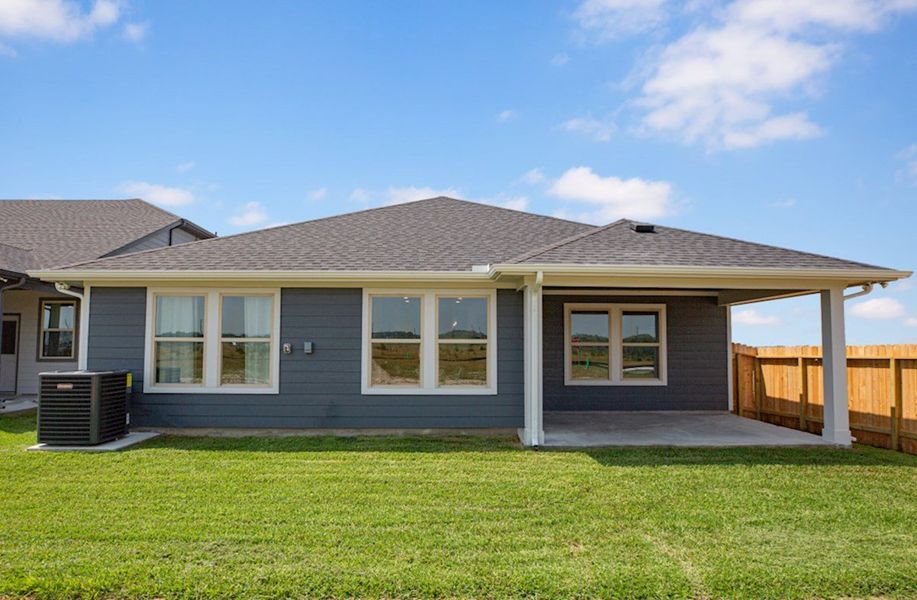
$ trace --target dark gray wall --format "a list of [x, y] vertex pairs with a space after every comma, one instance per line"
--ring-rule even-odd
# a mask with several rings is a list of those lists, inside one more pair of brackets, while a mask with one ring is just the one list
[[[91, 289], [88, 367], [92, 369], [129, 369], [134, 373], [135, 391], [131, 409], [132, 423], [143, 426], [293, 428], [430, 428], [521, 427], [523, 419], [523, 318], [521, 293], [499, 290], [497, 308], [498, 363], [498, 395], [410, 396], [362, 395], [360, 383], [362, 291], [358, 289], [283, 289], [281, 296], [281, 342], [291, 342], [298, 351], [280, 358], [280, 394], [142, 394], [146, 288], [95, 288]], [[315, 353], [307, 357], [299, 349], [303, 340], [314, 341]]]
[[[716, 297], [638, 297], [558, 296], [544, 295], [544, 367], [543, 410], [726, 410], [728, 406], [727, 391], [727, 339], [726, 308], [717, 306]], [[627, 303], [653, 303], [666, 305], [668, 364], [668, 386], [564, 386], [564, 304], [568, 302]]]

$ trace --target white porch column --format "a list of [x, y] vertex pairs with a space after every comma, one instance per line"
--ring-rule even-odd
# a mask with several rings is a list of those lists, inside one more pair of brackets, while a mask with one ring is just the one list
[[527, 277], [524, 292], [524, 426], [520, 433], [521, 442], [527, 446], [538, 446], [544, 443], [543, 420], [542, 391], [542, 296], [541, 282], [542, 276], [540, 272], [537, 277]]
[[827, 442], [850, 447], [852, 440], [849, 423], [846, 346], [844, 316], [844, 287], [836, 287], [821, 291], [822, 342], [823, 354], [824, 398], [824, 424], [822, 436]]

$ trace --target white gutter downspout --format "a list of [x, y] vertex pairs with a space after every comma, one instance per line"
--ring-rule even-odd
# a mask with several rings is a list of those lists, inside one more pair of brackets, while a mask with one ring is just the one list
[[82, 293], [72, 291], [66, 282], [54, 282], [55, 289], [60, 293], [76, 298], [80, 301], [79, 310], [79, 335], [77, 347], [78, 370], [87, 370], [88, 362], [88, 344], [89, 322], [89, 313], [88, 298]]
[[[843, 297], [844, 301], [867, 295], [873, 291], [874, 287], [874, 283], [868, 283], [863, 285], [861, 291], [849, 294]], [[886, 288], [888, 284], [885, 282], [881, 282], [880, 284], [882, 288]]]

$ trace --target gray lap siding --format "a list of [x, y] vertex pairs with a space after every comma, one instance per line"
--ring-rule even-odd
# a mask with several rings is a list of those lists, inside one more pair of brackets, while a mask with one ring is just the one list
[[[727, 372], [727, 329], [726, 308], [717, 306], [716, 297], [688, 296], [625, 296], [613, 297], [544, 295], [543, 346], [543, 410], [724, 410], [728, 409]], [[668, 361], [668, 384], [664, 386], [566, 386], [564, 380], [564, 303], [649, 303], [666, 305]]]
[[[141, 426], [276, 428], [517, 428], [523, 424], [523, 323], [521, 294], [504, 290], [498, 291], [497, 312], [497, 395], [361, 395], [361, 351], [362, 293], [360, 289], [318, 289], [286, 288], [281, 291], [281, 343], [291, 342], [295, 351], [288, 355], [281, 353], [279, 394], [142, 394], [145, 333], [146, 288], [95, 288], [91, 289], [88, 369], [130, 369], [134, 375], [134, 392], [131, 409], [132, 423]], [[315, 353], [306, 356], [300, 349], [304, 340], [313, 341]]]

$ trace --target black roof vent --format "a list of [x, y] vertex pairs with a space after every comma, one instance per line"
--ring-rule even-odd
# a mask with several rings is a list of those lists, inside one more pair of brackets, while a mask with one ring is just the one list
[[638, 233], [656, 233], [655, 225], [647, 223], [642, 223], [632, 222], [629, 227], [634, 231]]

